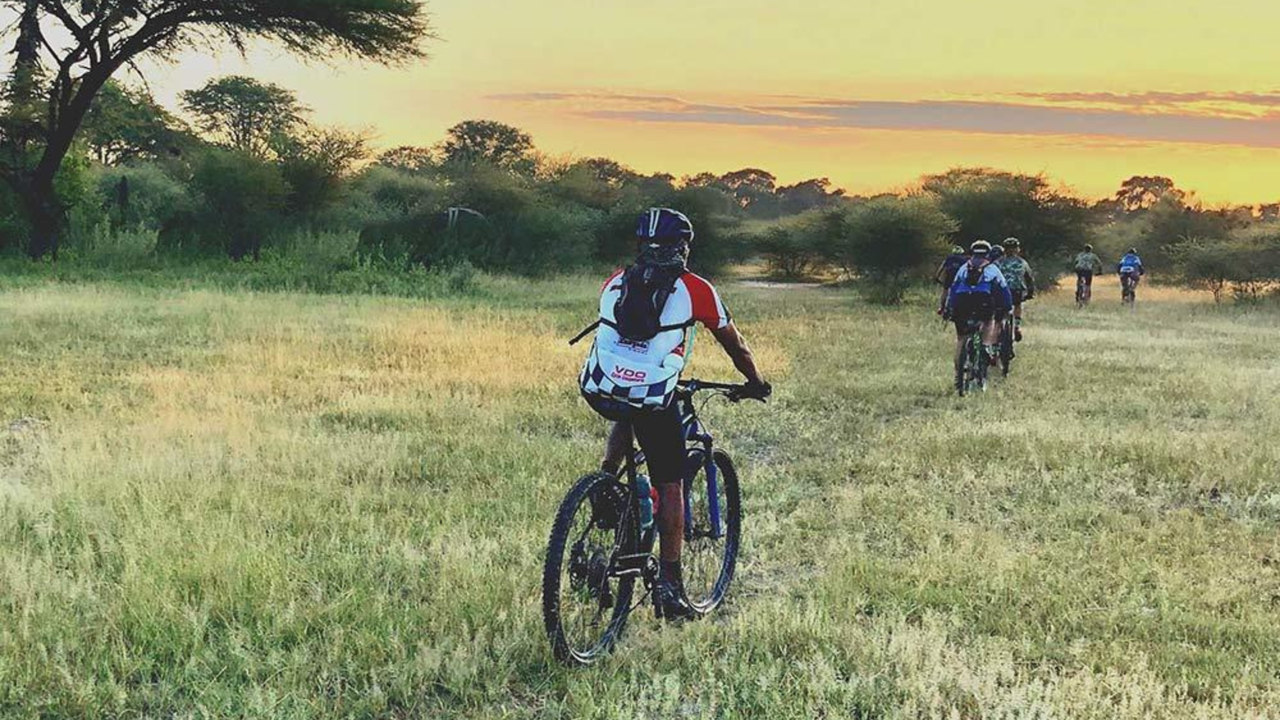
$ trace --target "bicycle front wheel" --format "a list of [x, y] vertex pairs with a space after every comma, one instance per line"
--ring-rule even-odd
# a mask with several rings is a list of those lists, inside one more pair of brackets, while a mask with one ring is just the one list
[[740, 546], [741, 532], [741, 499], [738, 477], [730, 457], [722, 451], [714, 451], [709, 458], [706, 451], [700, 448], [690, 451], [684, 487], [686, 515], [685, 520], [685, 547], [683, 555], [683, 569], [685, 593], [690, 605], [702, 616], [709, 614], [723, 602], [733, 578]]
[[568, 665], [589, 665], [608, 653], [620, 635], [630, 612], [635, 575], [617, 575], [619, 557], [636, 555], [639, 537], [630, 487], [602, 472], [580, 478], [562, 502], [551, 532], [543, 577], [543, 604], [544, 626], [557, 659]]

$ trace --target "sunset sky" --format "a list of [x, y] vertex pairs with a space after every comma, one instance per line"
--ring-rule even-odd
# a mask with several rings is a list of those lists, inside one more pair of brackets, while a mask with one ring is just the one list
[[189, 55], [173, 66], [147, 66], [148, 78], [161, 101], [176, 107], [176, 94], [220, 74], [245, 73], [295, 89], [319, 122], [374, 130], [379, 146], [434, 144], [448, 126], [467, 118], [492, 118], [520, 126], [550, 155], [611, 156], [641, 171], [680, 174], [755, 166], [771, 170], [786, 182], [822, 175], [855, 193], [907, 188], [921, 174], [964, 164], [1048, 174], [1086, 196], [1106, 196], [1132, 174], [1166, 174], [1210, 203], [1280, 201], [1280, 42], [1280, 4], [1270, 0], [1230, 0], [1214, 4], [1176, 0], [970, 0], [792, 0], [623, 0], [512, 2], [493, 0], [433, 0], [429, 5], [440, 40], [430, 44], [431, 60], [404, 69], [303, 62], [265, 46], [248, 57]]

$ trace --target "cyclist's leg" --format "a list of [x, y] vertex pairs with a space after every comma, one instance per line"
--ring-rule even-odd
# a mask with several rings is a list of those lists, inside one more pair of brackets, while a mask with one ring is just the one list
[[610, 428], [606, 442], [604, 455], [601, 465], [602, 470], [615, 475], [619, 472], [624, 461], [628, 450], [632, 447], [634, 434], [630, 423], [624, 422], [612, 422]]
[[1001, 327], [1004, 317], [1004, 312], [997, 312], [986, 316], [982, 325], [982, 335], [985, 352], [991, 364], [995, 364], [999, 357], [999, 348]]
[[954, 318], [957, 337], [956, 341], [955, 362], [955, 367], [960, 367], [964, 356], [966, 343], [969, 335], [968, 328], [968, 319], [962, 316], [958, 316]]
[[651, 480], [659, 495], [657, 519], [660, 539], [660, 560], [678, 565], [682, 551], [684, 528], [684, 514], [682, 490], [682, 478], [685, 460], [685, 445], [678, 407], [673, 402], [667, 409], [639, 413], [633, 423], [636, 438], [645, 454]]

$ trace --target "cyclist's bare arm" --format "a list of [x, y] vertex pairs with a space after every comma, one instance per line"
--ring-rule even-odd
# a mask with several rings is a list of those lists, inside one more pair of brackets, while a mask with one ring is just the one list
[[721, 345], [733, 362], [736, 368], [749, 382], [762, 384], [763, 380], [756, 365], [753, 354], [744, 337], [733, 322], [729, 322], [725, 327], [711, 330], [713, 335]]

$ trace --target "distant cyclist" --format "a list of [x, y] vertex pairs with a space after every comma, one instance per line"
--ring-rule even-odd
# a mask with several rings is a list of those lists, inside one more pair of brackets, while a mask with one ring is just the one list
[[1034, 297], [1035, 280], [1030, 265], [1021, 255], [1022, 250], [1020, 240], [1012, 237], [1005, 240], [1003, 244], [1007, 254], [1000, 258], [997, 264], [1009, 287], [1012, 299], [1014, 322], [1014, 340], [1019, 343], [1022, 339], [1022, 303]]
[[939, 305], [937, 312], [940, 315], [944, 313], [948, 296], [957, 271], [969, 258], [968, 253], [960, 245], [952, 246], [951, 252], [944, 260], [935, 274], [935, 282], [939, 283], [942, 287]]
[[1005, 256], [1006, 250], [1004, 246], [1000, 244], [995, 244], [991, 246], [991, 250], [988, 256], [988, 261], [992, 263], [997, 263]]
[[995, 321], [1006, 313], [1012, 305], [1012, 297], [1007, 282], [997, 266], [988, 259], [992, 246], [985, 241], [978, 240], [971, 247], [971, 258], [957, 272], [948, 297], [946, 316], [954, 321], [957, 333], [956, 361], [958, 366], [964, 353], [965, 340], [969, 333], [971, 323], [980, 323], [985, 354], [990, 365], [998, 364], [999, 325]]
[[686, 331], [700, 323], [712, 333], [747, 380], [747, 396], [765, 399], [771, 394], [771, 386], [762, 379], [750, 350], [711, 283], [688, 271], [686, 264], [694, 234], [692, 223], [684, 214], [665, 208], [654, 208], [641, 215], [636, 231], [640, 251], [633, 265], [610, 276], [602, 288], [595, 341], [580, 376], [580, 390], [590, 406], [613, 423], [601, 468], [616, 476], [634, 437], [646, 457], [652, 480], [658, 491], [657, 522], [660, 540], [660, 569], [654, 599], [658, 615], [671, 620], [695, 615], [684, 594], [680, 561], [684, 536], [683, 472], [686, 454], [682, 420], [674, 395], [690, 349]]
[[1100, 257], [1094, 253], [1094, 247], [1090, 244], [1086, 244], [1083, 251], [1075, 256], [1074, 267], [1078, 280], [1077, 302], [1087, 302], [1091, 295], [1092, 282], [1095, 275], [1100, 275], [1103, 271], [1103, 266]]
[[1130, 248], [1117, 265], [1117, 271], [1121, 281], [1124, 297], [1126, 301], [1135, 294], [1137, 285], [1145, 274], [1145, 269], [1136, 248]]

